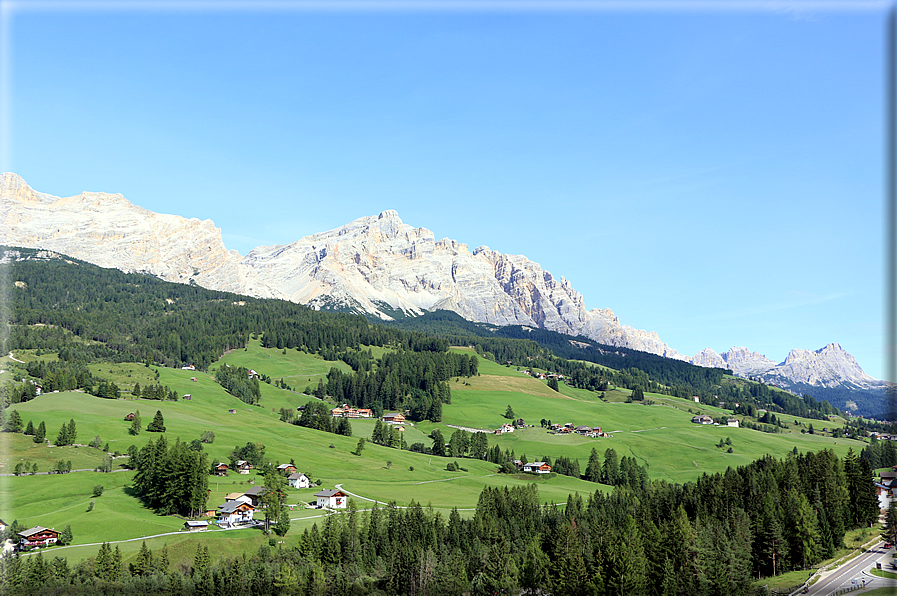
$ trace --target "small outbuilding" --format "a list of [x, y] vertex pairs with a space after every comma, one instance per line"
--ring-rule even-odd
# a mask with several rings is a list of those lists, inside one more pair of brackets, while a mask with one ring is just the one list
[[208, 529], [208, 522], [204, 521], [195, 521], [189, 520], [184, 523], [185, 529], [189, 531], [200, 531]]

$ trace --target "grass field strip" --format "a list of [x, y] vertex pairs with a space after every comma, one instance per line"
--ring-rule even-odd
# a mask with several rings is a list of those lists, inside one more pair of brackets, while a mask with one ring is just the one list
[[657, 430], [662, 430], [668, 428], [666, 427], [657, 427], [659, 428], [649, 429], [643, 429], [630, 431], [630, 432], [635, 433], [652, 431]]

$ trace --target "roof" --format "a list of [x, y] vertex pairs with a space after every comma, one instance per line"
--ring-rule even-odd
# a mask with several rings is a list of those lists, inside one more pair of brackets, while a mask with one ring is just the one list
[[206, 527], [208, 526], [208, 522], [204, 521], [189, 521], [189, 520], [184, 523], [189, 527]]
[[226, 501], [232, 501], [244, 496], [244, 494], [240, 492], [233, 492], [226, 495], [225, 498]]
[[295, 465], [288, 463], [284, 464], [281, 464], [277, 466], [277, 469], [286, 469], [291, 467], [295, 468]]
[[547, 462], [541, 461], [539, 462], [534, 462], [526, 464], [523, 465], [528, 466], [536, 466], [540, 467], [548, 464], [545, 463]]
[[258, 496], [265, 492], [266, 488], [262, 485], [258, 485], [251, 488], [243, 493], [248, 496]]
[[293, 473], [288, 476], [288, 479], [293, 480], [300, 479], [307, 476], [303, 473]]
[[327, 498], [340, 495], [344, 496], [343, 492], [337, 489], [327, 489], [320, 491], [313, 496], [319, 497], [323, 497]]

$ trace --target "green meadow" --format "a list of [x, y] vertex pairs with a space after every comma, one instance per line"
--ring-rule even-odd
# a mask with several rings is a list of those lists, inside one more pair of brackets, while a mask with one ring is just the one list
[[[91, 364], [92, 372], [130, 390], [134, 382], [165, 385], [191, 400], [161, 401], [134, 399], [127, 392], [118, 400], [101, 399], [81, 392], [49, 393], [15, 406], [25, 422], [45, 423], [51, 443], [63, 424], [74, 418], [81, 446], [61, 447], [34, 444], [30, 436], [0, 434], [0, 473], [10, 473], [17, 462], [38, 463], [38, 472], [46, 472], [57, 460], [71, 460], [73, 469], [94, 469], [103, 460], [103, 451], [83, 446], [97, 437], [113, 451], [127, 452], [128, 447], [159, 439], [160, 433], [130, 434], [126, 414], [139, 410], [145, 428], [158, 410], [163, 414], [167, 441], [192, 441], [208, 430], [216, 435], [213, 443], [203, 445], [210, 464], [227, 460], [233, 448], [253, 441], [265, 444], [265, 456], [275, 464], [292, 461], [321, 486], [289, 492], [287, 503], [293, 506], [292, 525], [283, 545], [290, 546], [305, 527], [321, 520], [322, 511], [304, 508], [317, 490], [339, 485], [357, 496], [358, 508], [371, 507], [373, 502], [430, 505], [447, 515], [452, 507], [472, 511], [483, 488], [537, 483], [543, 503], [564, 503], [572, 492], [585, 497], [608, 487], [565, 476], [499, 475], [495, 464], [471, 459], [454, 459], [466, 470], [450, 472], [445, 467], [452, 459], [387, 448], [368, 442], [360, 456], [353, 454], [360, 437], [370, 438], [375, 420], [352, 419], [352, 438], [289, 425], [279, 420], [280, 408], [296, 408], [314, 398], [301, 393], [308, 385], [314, 386], [333, 366], [348, 371], [348, 365], [292, 350], [263, 349], [255, 340], [247, 348], [228, 352], [208, 373], [131, 364]], [[489, 434], [489, 442], [533, 461], [544, 455], [577, 458], [584, 472], [592, 448], [603, 454], [608, 447], [636, 459], [655, 478], [680, 483], [694, 480], [704, 473], [724, 472], [727, 467], [744, 465], [766, 454], [782, 457], [796, 447], [800, 452], [830, 448], [840, 455], [863, 448], [863, 442], [792, 432], [772, 434], [741, 428], [694, 425], [689, 410], [725, 417], [727, 411], [665, 396], [645, 395], [656, 404], [624, 403], [628, 390], [617, 390], [617, 398], [602, 400], [598, 394], [562, 384], [558, 393], [515, 368], [480, 359], [479, 377], [451, 379], [452, 403], [443, 407], [443, 421], [405, 424], [405, 442], [431, 445], [430, 432], [438, 427], [447, 441], [456, 426], [493, 430], [503, 423], [507, 405], [530, 426], [504, 435]], [[30, 526], [73, 527], [74, 545], [57, 551], [74, 560], [96, 555], [96, 542], [119, 541], [125, 560], [139, 550], [142, 537], [164, 534], [146, 541], [153, 550], [167, 544], [172, 561], [192, 558], [197, 539], [207, 542], [212, 552], [249, 552], [268, 542], [259, 530], [184, 532], [182, 518], [156, 515], [131, 494], [132, 471], [81, 472], [0, 477], [0, 518]], [[248, 367], [297, 389], [289, 392], [263, 382], [260, 406], [250, 406], [227, 394], [213, 379], [214, 368], [225, 365]], [[209, 508], [215, 509], [229, 492], [244, 492], [261, 477], [233, 474], [209, 478]], [[600, 427], [612, 437], [595, 439], [572, 435], [554, 435], [539, 425], [541, 420]], [[728, 437], [733, 453], [716, 446]], [[95, 485], [105, 487], [102, 496], [91, 497]], [[821, 429], [825, 422], [798, 420]], [[119, 470], [127, 458], [115, 459]], [[23, 352], [22, 361], [36, 355]]]

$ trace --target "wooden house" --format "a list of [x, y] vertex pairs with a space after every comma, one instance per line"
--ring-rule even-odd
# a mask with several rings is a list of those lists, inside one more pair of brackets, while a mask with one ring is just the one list
[[131, 412], [132, 413], [128, 413], [124, 418], [125, 421], [133, 421], [135, 417], [135, 413]]
[[282, 474], [287, 476], [296, 472], [297, 471], [296, 467], [292, 464], [286, 463], [288, 464], [281, 464], [276, 467], [277, 471]]
[[551, 472], [551, 466], [544, 462], [532, 462], [523, 465], [523, 471], [526, 472], [542, 474], [547, 474]]
[[214, 474], [218, 476], [227, 476], [229, 468], [227, 463], [222, 462], [216, 464], [214, 468]]
[[244, 460], [240, 460], [236, 462], [236, 469], [239, 474], [249, 474], [253, 467], [250, 463]]
[[22, 550], [50, 546], [58, 542], [59, 532], [40, 526], [36, 526], [27, 530], [17, 533], [20, 538], [19, 548]]
[[389, 413], [383, 415], [382, 420], [388, 423], [404, 423], [406, 419], [404, 415], [400, 413]]

